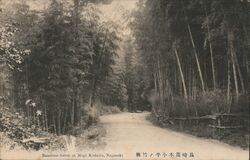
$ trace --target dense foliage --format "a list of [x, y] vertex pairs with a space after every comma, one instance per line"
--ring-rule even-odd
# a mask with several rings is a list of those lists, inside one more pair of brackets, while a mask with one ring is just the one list
[[[12, 119], [22, 119], [22, 124], [19, 129], [22, 137], [26, 136], [25, 128], [33, 128], [60, 135], [84, 129], [96, 122], [95, 114], [117, 113], [122, 109], [132, 112], [139, 112], [145, 110], [152, 110], [153, 115], [167, 119], [185, 119], [192, 118], [196, 120], [202, 117], [218, 115], [229, 116], [235, 113], [239, 115], [249, 113], [249, 103], [250, 31], [250, 3], [246, 0], [138, 0], [137, 8], [132, 14], [124, 8], [116, 7], [122, 19], [119, 24], [104, 19], [102, 14], [95, 3], [110, 3], [110, 0], [47, 0], [49, 4], [42, 9], [32, 9], [26, 0], [21, 1], [17, 0], [19, 2], [1, 9], [0, 16], [0, 75], [0, 106], [7, 114], [0, 121], [7, 119], [5, 124], [0, 127], [10, 137], [15, 137], [10, 130], [14, 130], [12, 126], [16, 126], [15, 122], [11, 123], [8, 117], [9, 110], [19, 113]], [[244, 122], [240, 118], [236, 118], [235, 122]], [[190, 122], [191, 129], [197, 125]], [[3, 106], [8, 107], [7, 112]], [[96, 106], [102, 111], [97, 111]], [[249, 122], [244, 116], [244, 121]], [[174, 124], [174, 120], [168, 123]]]
[[144, 66], [143, 71], [147, 73], [149, 82], [146, 89], [151, 100], [154, 105], [154, 109], [156, 113], [163, 114], [167, 116], [200, 116], [215, 113], [242, 112], [249, 110], [249, 101], [247, 97], [249, 85], [249, 40], [250, 14], [249, 16], [250, 3], [246, 1], [234, 0], [206, 1], [204, 0], [147, 0], [138, 2], [138, 11], [134, 12], [135, 18], [132, 24], [134, 30], [135, 42], [140, 61]]
[[[59, 134], [68, 132], [75, 126], [79, 125], [86, 127], [94, 121], [92, 115], [86, 115], [97, 99], [101, 99], [102, 93], [105, 88], [101, 88], [101, 84], [106, 82], [106, 78], [113, 76], [112, 67], [115, 64], [114, 59], [117, 55], [118, 45], [120, 39], [117, 34], [119, 27], [112, 22], [100, 20], [101, 12], [92, 3], [100, 3], [77, 0], [63, 1], [51, 0], [48, 7], [43, 10], [31, 10], [28, 5], [24, 1], [11, 6], [8, 10], [4, 10], [1, 14], [1, 29], [1, 59], [5, 57], [4, 62], [8, 64], [10, 69], [8, 74], [13, 75], [13, 87], [11, 98], [16, 108], [23, 112], [27, 117], [27, 125], [35, 124], [44, 130]], [[103, 3], [108, 3], [108, 1], [99, 1]], [[81, 123], [84, 121], [89, 121], [86, 123]]]

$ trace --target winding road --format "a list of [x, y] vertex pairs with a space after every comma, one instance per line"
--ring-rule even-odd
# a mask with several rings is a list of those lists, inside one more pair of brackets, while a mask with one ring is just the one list
[[[211, 140], [202, 138], [198, 138], [193, 136], [182, 133], [177, 132], [155, 126], [145, 119], [150, 113], [144, 112], [142, 113], [123, 113], [111, 115], [106, 115], [101, 117], [101, 121], [106, 129], [107, 133], [104, 139], [106, 143], [105, 151], [109, 151], [113, 153], [122, 153], [125, 159], [128, 158], [134, 159], [139, 157], [144, 159], [155, 158], [158, 156], [163, 159], [171, 158], [169, 153], [174, 153], [176, 156], [176, 152], [180, 152], [182, 159], [213, 160], [249, 160], [249, 152], [238, 147], [234, 147], [220, 142], [216, 140]], [[182, 156], [183, 152], [188, 154], [187, 158]], [[189, 158], [190, 154], [193, 154], [194, 157]], [[157, 155], [158, 152], [162, 155]]]
[[[155, 126], [145, 118], [151, 113], [145, 112], [142, 113], [123, 113], [101, 116], [101, 122], [106, 130], [106, 135], [99, 141], [103, 142], [107, 145], [101, 145], [93, 149], [88, 149], [81, 151], [77, 151], [75, 144], [76, 138], [69, 138], [75, 142], [70, 144], [69, 142], [68, 151], [63, 151], [47, 152], [46, 150], [42, 150], [35, 152], [24, 151], [22, 150], [6, 151], [0, 152], [0, 159], [6, 160], [19, 159], [28, 159], [32, 160], [36, 159], [49, 160], [70, 160], [68, 159], [77, 160], [120, 160], [126, 160], [130, 159], [145, 160], [151, 159], [156, 160], [226, 160], [249, 160], [249, 151], [222, 143], [216, 140], [212, 140], [196, 137], [182, 133], [177, 132]], [[174, 157], [171, 157], [170, 153], [173, 153]], [[177, 153], [181, 154], [177, 157]], [[185, 157], [185, 153], [187, 153], [187, 157]], [[192, 154], [192, 157], [189, 155]], [[76, 156], [71, 157], [72, 155]]]

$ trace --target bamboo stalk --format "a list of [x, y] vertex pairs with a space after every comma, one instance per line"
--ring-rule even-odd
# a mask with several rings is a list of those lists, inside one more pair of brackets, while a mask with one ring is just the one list
[[216, 89], [217, 86], [215, 74], [215, 68], [214, 64], [213, 49], [211, 39], [211, 35], [209, 23], [209, 19], [207, 13], [206, 7], [205, 6], [205, 11], [207, 23], [206, 22], [207, 26], [208, 37], [209, 45], [210, 54], [211, 66], [212, 70], [213, 84], [214, 89]]
[[175, 46], [174, 51], [177, 61], [178, 67], [180, 72], [182, 84], [184, 92], [184, 96], [186, 102], [188, 98], [187, 95], [187, 91], [184, 77], [182, 69], [179, 58], [178, 53], [176, 48]]
[[198, 70], [201, 83], [202, 90], [203, 94], [205, 91], [204, 82], [202, 73], [198, 57], [196, 47], [194, 42], [192, 33], [190, 27], [189, 23], [188, 25], [188, 30], [190, 38], [194, 53], [197, 66]]
[[[227, 76], [228, 74], [227, 82], [228, 80], [227, 89], [227, 103], [229, 106], [230, 102], [230, 96], [231, 82], [231, 69], [230, 60], [228, 60], [228, 72]], [[231, 109], [230, 110], [230, 105], [228, 111], [229, 113]]]
[[230, 55], [232, 63], [233, 73], [234, 77], [235, 91], [236, 96], [235, 94], [236, 101], [237, 103], [239, 96], [238, 82], [237, 77], [236, 67], [235, 62], [236, 64], [235, 60], [233, 52], [234, 52], [233, 43], [233, 37], [234, 39], [233, 35], [234, 36], [232, 31], [228, 29], [228, 41], [230, 53]]

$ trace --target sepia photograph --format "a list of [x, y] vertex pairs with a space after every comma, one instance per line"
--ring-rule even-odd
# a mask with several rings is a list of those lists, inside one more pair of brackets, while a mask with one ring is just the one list
[[0, 160], [249, 160], [250, 58], [250, 0], [0, 0]]

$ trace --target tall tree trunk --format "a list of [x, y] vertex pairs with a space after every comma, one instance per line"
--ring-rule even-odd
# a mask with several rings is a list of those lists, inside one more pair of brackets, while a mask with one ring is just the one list
[[215, 90], [217, 86], [215, 74], [215, 67], [214, 63], [213, 50], [211, 39], [211, 35], [209, 23], [209, 19], [207, 14], [207, 10], [205, 6], [205, 11], [207, 23], [206, 22], [207, 26], [208, 37], [209, 45], [210, 55], [211, 65], [212, 73], [213, 83], [213, 87]]
[[243, 78], [240, 68], [238, 61], [238, 59], [234, 49], [233, 48], [233, 53], [234, 57], [237, 70], [239, 77], [240, 82], [243, 95], [245, 92], [245, 87]]
[[183, 71], [181, 65], [180, 60], [178, 54], [178, 52], [175, 45], [174, 47], [174, 51], [177, 61], [178, 66], [180, 73], [182, 85], [184, 87], [182, 87], [183, 89], [185, 101], [186, 113], [187, 117], [189, 114], [189, 110], [188, 101], [188, 97], [187, 93], [186, 84], [184, 77]]
[[237, 103], [239, 96], [238, 82], [237, 77], [236, 67], [236, 64], [234, 56], [234, 48], [233, 43], [234, 35], [232, 31], [233, 30], [228, 29], [228, 42], [230, 53], [230, 55], [232, 63], [233, 73], [234, 77], [235, 91], [235, 99]]
[[57, 116], [57, 120], [58, 124], [57, 123], [58, 129], [58, 135], [61, 135], [61, 112], [60, 110]]
[[[230, 66], [231, 62], [230, 64], [230, 59], [228, 59], [228, 65], [227, 80], [227, 84], [228, 82], [227, 87], [227, 101], [228, 107], [230, 104], [230, 97], [231, 83], [231, 64]], [[230, 108], [229, 106], [228, 112], [230, 112]]]
[[[246, 70], [247, 76], [246, 74], [246, 79], [249, 80], [250, 76], [249, 64], [250, 66], [248, 59], [248, 57], [247, 54], [245, 60], [246, 58]], [[249, 94], [250, 92], [250, 83], [247, 83], [247, 90], [246, 94]], [[249, 98], [250, 100], [250, 97]]]
[[178, 54], [176, 47], [175, 46], [174, 50], [178, 65], [179, 70], [180, 72], [182, 84], [184, 92], [184, 97], [186, 102], [187, 102], [188, 96], [187, 97], [187, 92], [186, 85], [183, 73], [181, 65]]
[[45, 113], [44, 111], [45, 119], [45, 131], [49, 132], [48, 131], [48, 118], [47, 113], [48, 115], [47, 111], [47, 107], [45, 103], [44, 107], [45, 105]]
[[[26, 86], [25, 90], [26, 88], [25, 92], [27, 96], [27, 97], [24, 97], [26, 98], [29, 97], [27, 98], [31, 98], [29, 96], [29, 86], [28, 71], [28, 62], [26, 62], [25, 65], [26, 75], [25, 73], [26, 85], [24, 86]], [[27, 110], [27, 115], [28, 125], [32, 124], [31, 123], [31, 113], [29, 103], [27, 106], [26, 104]]]
[[190, 63], [188, 66], [188, 74], [189, 72], [188, 77], [188, 85], [189, 83], [188, 88], [188, 98], [190, 99], [192, 96], [192, 68]]
[[198, 70], [201, 83], [202, 90], [203, 94], [205, 91], [204, 82], [202, 73], [198, 57], [197, 52], [197, 50], [194, 42], [192, 33], [190, 27], [189, 23], [188, 26], [188, 30], [190, 38], [194, 52], [196, 62]]
[[[246, 27], [246, 25], [244, 25], [244, 31], [247, 41], [247, 47], [245, 48], [247, 51], [247, 52], [245, 55], [246, 72], [247, 73], [246, 78], [248, 81], [250, 77], [250, 68], [249, 70], [250, 65], [248, 60], [250, 53], [248, 53], [249, 52], [250, 42], [250, 36], [249, 32], [250, 34], [249, 30], [250, 32], [249, 28]], [[246, 85], [247, 89], [246, 94], [250, 93], [250, 83], [247, 83], [247, 87]], [[250, 100], [250, 97], [249, 98]]]
[[63, 124], [62, 133], [65, 134], [67, 125], [67, 124], [68, 110], [66, 105], [64, 111]]
[[217, 87], [216, 79], [215, 74], [215, 68], [214, 64], [213, 51], [211, 42], [211, 40], [209, 44], [210, 52], [211, 64], [212, 70], [213, 84], [213, 88], [216, 89]]
[[197, 91], [196, 84], [197, 84], [195, 75], [195, 71], [193, 70], [192, 69], [192, 74], [193, 76], [191, 77], [195, 77], [193, 79], [193, 86], [192, 84], [193, 88], [192, 91], [193, 89], [193, 101], [196, 101], [196, 89]]
[[177, 69], [178, 71], [177, 67], [178, 69], [178, 64], [176, 64], [174, 68], [174, 87], [173, 92], [176, 92], [177, 90], [177, 84], [178, 86], [177, 81], [177, 73], [178, 75], [177, 71], [178, 73]]
[[54, 129], [54, 133], [57, 134], [58, 134], [57, 130], [56, 119], [54, 112], [52, 116], [52, 117]]
[[[72, 103], [71, 114], [71, 124], [74, 125], [74, 120], [75, 106], [75, 91], [73, 91]], [[74, 90], [74, 89], [73, 88], [73, 90]]]
[[157, 60], [158, 70], [158, 77], [159, 91], [159, 96], [160, 106], [162, 109], [163, 105], [163, 98], [164, 100], [163, 93], [163, 85], [162, 81], [163, 83], [162, 79], [161, 70], [160, 60], [159, 56]]
[[[157, 73], [155, 72], [153, 73], [154, 77], [154, 86], [156, 93], [158, 91], [157, 78]], [[155, 66], [154, 68], [156, 68]]]
[[81, 107], [80, 91], [79, 87], [78, 86], [76, 89], [76, 103], [75, 114], [75, 118], [76, 122], [79, 122], [81, 115], [80, 107]]
[[[95, 99], [96, 93], [97, 82], [97, 78], [95, 77], [94, 77], [92, 82], [91, 93], [90, 99], [89, 102], [91, 107], [93, 107]], [[96, 76], [98, 75], [93, 75]]]
[[[167, 105], [166, 108], [168, 106], [169, 107], [167, 116], [170, 117], [172, 115], [172, 111], [175, 106], [174, 101], [174, 99], [173, 90], [172, 90], [170, 82], [168, 78], [166, 78], [166, 83], [167, 81], [168, 87], [165, 89], [168, 89], [169, 94], [168, 95], [168, 103], [170, 100], [171, 105]], [[164, 116], [166, 116], [165, 114]]]
[[[45, 123], [46, 125], [45, 121], [46, 123], [45, 117], [46, 119], [45, 110], [46, 106], [42, 100], [43, 111], [42, 109], [42, 117], [41, 115], [42, 119], [42, 125], [43, 131], [46, 131], [46, 126]], [[41, 97], [40, 100], [42, 99]]]

